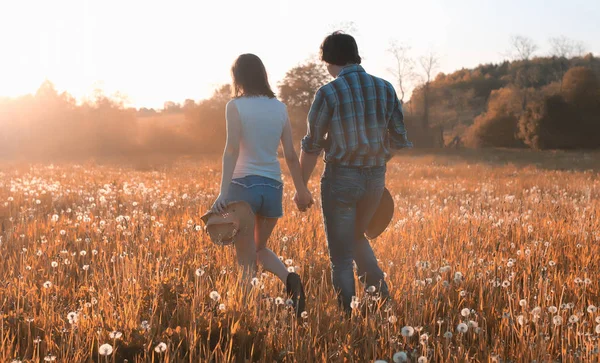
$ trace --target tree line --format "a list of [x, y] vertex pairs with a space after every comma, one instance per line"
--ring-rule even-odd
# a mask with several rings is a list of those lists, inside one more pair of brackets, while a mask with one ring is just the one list
[[539, 48], [535, 42], [525, 36], [513, 36], [511, 40], [511, 49], [506, 53], [507, 60], [497, 64], [484, 64], [472, 69], [462, 69], [450, 74], [438, 73], [434, 79], [417, 86], [406, 105], [408, 129], [417, 132], [417, 145], [430, 147], [435, 136], [443, 137], [443, 146], [530, 148], [537, 149], [591, 149], [600, 147], [600, 143], [593, 135], [600, 131], [600, 89], [598, 80], [600, 75], [600, 60], [591, 53], [586, 53], [583, 44], [565, 37], [550, 38], [550, 53], [538, 56]]
[[[388, 51], [392, 66], [389, 71], [405, 110], [405, 119], [410, 138], [417, 147], [463, 146], [470, 147], [500, 147], [546, 149], [600, 148], [600, 138], [594, 137], [600, 130], [600, 60], [590, 53], [586, 55], [581, 44], [563, 37], [551, 39], [551, 54], [536, 57], [537, 45], [526, 37], [516, 36], [511, 39], [512, 47], [507, 60], [497, 64], [484, 64], [472, 69], [462, 69], [450, 74], [438, 73], [440, 59], [433, 51], [414, 60], [410, 55], [410, 47], [392, 42]], [[59, 93], [50, 82], [44, 82], [35, 94], [14, 98], [0, 98], [0, 158], [64, 158], [127, 157], [149, 155], [194, 155], [221, 151], [226, 137], [224, 114], [225, 106], [231, 97], [231, 89], [228, 84], [218, 88], [210, 98], [198, 101], [189, 99], [181, 103], [167, 102], [161, 110], [127, 108], [119, 97], [109, 97], [98, 91], [90, 100], [78, 102], [66, 92]], [[306, 116], [317, 89], [331, 80], [324, 66], [316, 60], [307, 60], [289, 70], [278, 86], [278, 98], [287, 105], [296, 138], [302, 137], [306, 131]]]

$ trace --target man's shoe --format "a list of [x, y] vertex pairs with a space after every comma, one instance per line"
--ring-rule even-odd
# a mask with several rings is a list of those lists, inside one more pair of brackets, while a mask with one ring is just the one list
[[286, 286], [286, 291], [288, 295], [293, 301], [297, 317], [300, 318], [301, 314], [305, 311], [305, 295], [303, 286], [299, 275], [295, 273], [289, 273], [287, 277]]

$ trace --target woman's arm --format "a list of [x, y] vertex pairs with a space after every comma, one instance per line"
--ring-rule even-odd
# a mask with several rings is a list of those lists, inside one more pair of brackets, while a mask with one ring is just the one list
[[233, 101], [227, 103], [226, 113], [227, 140], [223, 155], [222, 164], [222, 175], [220, 189], [220, 194], [212, 209], [220, 213], [224, 212], [227, 204], [228, 192], [239, 154], [239, 146], [242, 132], [241, 121], [238, 110]]
[[283, 148], [284, 156], [295, 186], [297, 193], [296, 201], [299, 206], [308, 207], [312, 202], [312, 197], [303, 179], [299, 160], [293, 144], [293, 141], [291, 125], [289, 117], [284, 127], [282, 134], [281, 141]]

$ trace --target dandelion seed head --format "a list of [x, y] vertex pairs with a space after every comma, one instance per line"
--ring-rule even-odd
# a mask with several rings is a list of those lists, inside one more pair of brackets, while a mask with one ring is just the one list
[[113, 349], [112, 345], [108, 344], [104, 344], [100, 346], [98, 352], [101, 356], [108, 356], [112, 354], [113, 353]]
[[212, 300], [216, 301], [220, 300], [221, 296], [220, 295], [217, 291], [213, 291], [211, 292], [210, 292], [209, 296]]
[[406, 362], [408, 361], [408, 357], [406, 353], [402, 351], [398, 352], [396, 352], [393, 356], [393, 362], [396, 363]]
[[562, 317], [558, 315], [553, 317], [553, 324], [557, 326], [560, 326], [562, 323]]
[[414, 335], [415, 329], [411, 326], [404, 326], [401, 330], [401, 332], [402, 336], [406, 337], [410, 337]]
[[79, 319], [79, 316], [77, 312], [70, 312], [67, 314], [67, 318], [70, 324], [72, 324], [72, 325], [77, 323]]
[[121, 338], [123, 334], [121, 332], [117, 331], [111, 331], [113, 332], [109, 333], [109, 337], [114, 340], [117, 340]]
[[156, 353], [163, 353], [167, 350], [167, 346], [164, 342], [160, 342], [154, 349]]

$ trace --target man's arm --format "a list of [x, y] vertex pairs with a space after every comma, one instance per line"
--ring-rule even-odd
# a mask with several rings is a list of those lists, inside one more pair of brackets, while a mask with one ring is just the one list
[[322, 87], [316, 94], [308, 114], [307, 127], [307, 135], [303, 138], [302, 143], [300, 161], [304, 182], [306, 186], [314, 170], [319, 156], [324, 148], [332, 114], [328, 104]]
[[317, 161], [320, 154], [314, 153], [307, 153], [302, 150], [300, 157], [300, 163], [302, 171], [302, 175], [305, 185], [308, 185], [308, 182], [316, 166]]
[[394, 149], [412, 148], [413, 144], [408, 139], [406, 130], [404, 122], [404, 115], [402, 105], [395, 92], [393, 94], [394, 109], [391, 118], [388, 124], [388, 130], [390, 138], [390, 146]]

